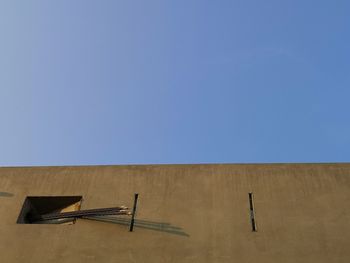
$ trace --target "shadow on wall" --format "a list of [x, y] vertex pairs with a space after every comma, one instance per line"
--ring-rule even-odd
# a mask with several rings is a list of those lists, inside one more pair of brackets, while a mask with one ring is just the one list
[[0, 197], [13, 197], [14, 195], [14, 194], [6, 192], [0, 192]]
[[[164, 232], [171, 234], [189, 237], [189, 235], [183, 231], [183, 229], [179, 227], [173, 226], [169, 223], [156, 222], [152, 221], [143, 220], [135, 219], [134, 227], [137, 228], [142, 228], [144, 229], [157, 231]], [[130, 223], [130, 219], [120, 218], [115, 218], [104, 216], [100, 216], [102, 217], [83, 217], [83, 219], [85, 219], [97, 221], [122, 225], [129, 225]]]

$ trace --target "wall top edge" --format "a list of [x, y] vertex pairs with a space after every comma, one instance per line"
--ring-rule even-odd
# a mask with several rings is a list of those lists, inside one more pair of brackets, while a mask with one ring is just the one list
[[0, 166], [0, 169], [4, 169], [39, 168], [83, 168], [114, 167], [118, 167], [122, 168], [123, 167], [127, 168], [140, 167], [182, 167], [205, 166], [310, 166], [308, 165], [316, 166], [314, 165], [321, 166], [339, 166], [346, 165], [344, 166], [350, 165], [350, 162], [317, 162], [311, 163], [311, 162], [281, 163], [274, 163], [269, 163], [177, 163], [169, 164], [171, 163], [149, 164], [102, 164], [80, 165], [37, 165], [29, 166], [31, 165], [19, 166]]

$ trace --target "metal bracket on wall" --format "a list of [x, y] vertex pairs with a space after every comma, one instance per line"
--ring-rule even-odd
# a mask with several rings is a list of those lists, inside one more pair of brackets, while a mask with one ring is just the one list
[[137, 206], [138, 197], [138, 193], [135, 193], [134, 196], [134, 201], [132, 213], [132, 217], [131, 218], [129, 231], [132, 232], [133, 230], [134, 225], [135, 217]]
[[249, 201], [250, 211], [250, 215], [252, 230], [253, 232], [257, 232], [257, 229], [255, 217], [254, 203], [253, 200], [253, 193], [251, 192], [247, 195], [249, 195]]

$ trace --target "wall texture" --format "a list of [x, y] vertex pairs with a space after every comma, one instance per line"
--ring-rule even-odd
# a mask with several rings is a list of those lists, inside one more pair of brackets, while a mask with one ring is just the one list
[[[215, 165], [158, 165], [122, 166], [43, 167], [0, 168], [0, 252], [1, 262], [114, 262], [189, 262], [221, 262], [258, 263], [338, 262], [350, 263], [350, 164], [219, 164]], [[72, 225], [15, 224], [26, 196], [59, 196], [74, 195], [83, 196], [82, 209], [127, 205], [131, 208], [135, 191], [140, 194], [134, 233], [128, 232], [128, 221], [122, 218], [104, 217], [94, 220], [79, 219]], [[248, 192], [253, 192], [258, 232], [252, 232], [249, 209]]]

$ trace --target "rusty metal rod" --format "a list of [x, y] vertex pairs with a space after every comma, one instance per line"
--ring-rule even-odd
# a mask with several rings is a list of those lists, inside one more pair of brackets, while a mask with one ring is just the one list
[[67, 218], [77, 218], [87, 216], [93, 216], [114, 215], [129, 215], [131, 214], [128, 208], [126, 207], [113, 207], [111, 208], [106, 208], [94, 209], [82, 210], [70, 212], [57, 213], [53, 213], [41, 215], [31, 218], [32, 223], [33, 222], [38, 221], [49, 220]]

